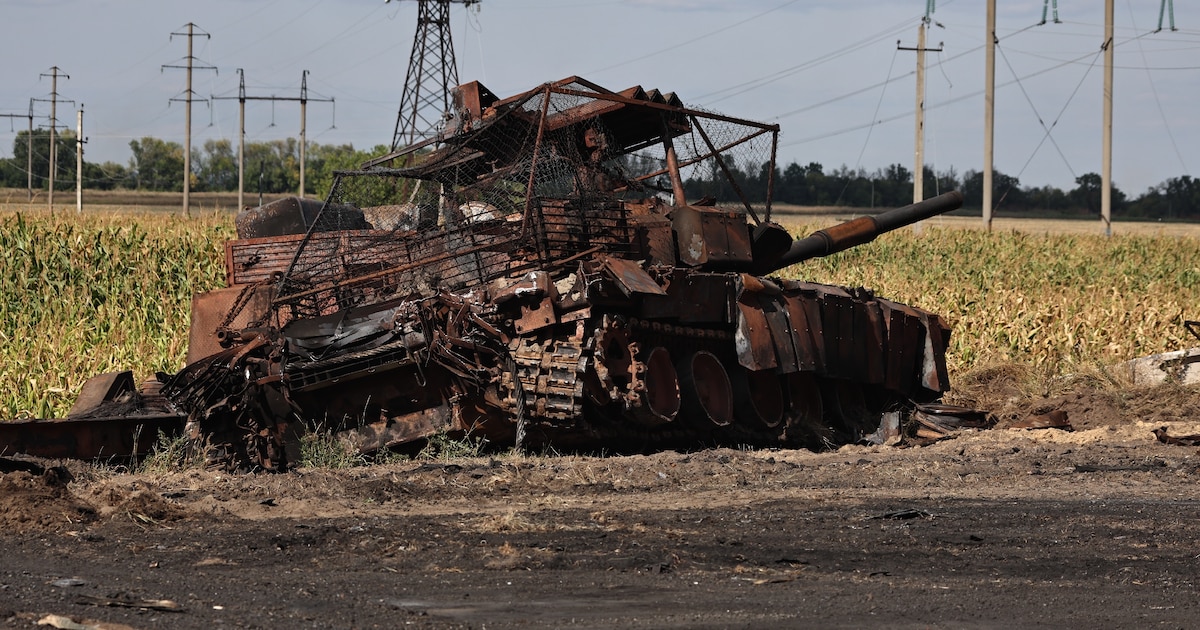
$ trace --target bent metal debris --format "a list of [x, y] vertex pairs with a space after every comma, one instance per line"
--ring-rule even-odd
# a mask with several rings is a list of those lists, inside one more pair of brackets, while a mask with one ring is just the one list
[[499, 98], [476, 81], [454, 89], [454, 109], [441, 136], [338, 173], [324, 202], [293, 198], [246, 210], [237, 216], [238, 238], [225, 245], [228, 288], [195, 295], [187, 367], [137, 383], [128, 371], [92, 377], [68, 418], [0, 424], [0, 448], [8, 452], [85, 458], [145, 452], [160, 432], [186, 435], [212, 463], [235, 469], [284, 470], [297, 463], [299, 436], [312, 431], [332, 432], [366, 453], [442, 435], [472, 435], [503, 447], [624, 450], [724, 444], [824, 447], [867, 439], [886, 441], [901, 429], [897, 417], [938, 399], [949, 386], [944, 358], [950, 329], [938, 315], [876, 296], [870, 290], [818, 284], [777, 275], [794, 264], [866, 243], [880, 234], [961, 206], [957, 191], [871, 217], [859, 218], [796, 240], [770, 218], [778, 127], [686, 107], [675, 94], [633, 87], [617, 93], [575, 76], [506, 98]]

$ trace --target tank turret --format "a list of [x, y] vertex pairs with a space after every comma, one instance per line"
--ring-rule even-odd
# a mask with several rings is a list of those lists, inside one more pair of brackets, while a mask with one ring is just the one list
[[[936, 314], [878, 297], [865, 288], [831, 286], [777, 275], [790, 265], [868, 242], [880, 234], [959, 206], [962, 195], [951, 193], [871, 217], [862, 217], [795, 240], [770, 218], [778, 127], [689, 108], [673, 94], [636, 87], [616, 92], [573, 76], [502, 100], [475, 82], [455, 90], [455, 110], [443, 136], [373, 160], [358, 170], [338, 172], [323, 204], [283, 203], [239, 216], [238, 239], [226, 244], [227, 288], [195, 296], [187, 367], [153, 385], [155, 400], [186, 419], [185, 433], [215, 462], [234, 468], [286, 469], [297, 461], [298, 437], [309, 430], [335, 433], [364, 453], [419, 442], [434, 435], [471, 436], [501, 447], [623, 450], [720, 444], [825, 447], [860, 440], [918, 403], [936, 400], [949, 386], [944, 360], [950, 329]], [[91, 388], [110, 399], [108, 380]]]

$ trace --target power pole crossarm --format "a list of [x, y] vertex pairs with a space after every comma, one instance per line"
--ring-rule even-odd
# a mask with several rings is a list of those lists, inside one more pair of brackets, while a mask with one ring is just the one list
[[299, 158], [300, 166], [299, 197], [303, 198], [305, 194], [306, 150], [306, 106], [308, 102], [325, 102], [334, 103], [334, 98], [330, 97], [313, 98], [308, 95], [307, 82], [308, 70], [303, 70], [299, 97], [259, 96], [246, 96], [243, 69], [238, 69], [240, 77], [239, 86], [239, 95], [235, 97], [209, 97], [213, 100], [229, 100], [236, 98], [240, 102], [239, 132], [239, 207], [244, 208], [244, 149], [245, 127], [244, 106], [246, 101], [251, 100], [300, 102], [301, 116]]
[[[192, 88], [192, 75], [194, 69], [218, 71], [216, 67], [207, 64], [196, 66], [196, 60], [193, 54], [193, 40], [196, 35], [196, 25], [190, 22], [186, 26], [186, 32], [172, 32], [170, 37], [179, 36], [184, 36], [188, 38], [187, 48], [186, 65], [163, 65], [162, 68], [184, 69], [187, 71], [186, 86], [183, 98], [174, 98], [170, 101], [185, 101], [186, 120], [185, 125], [184, 169], [183, 194], [183, 208], [185, 215], [190, 215], [190, 204], [191, 146], [191, 106], [194, 95]], [[201, 31], [199, 35], [210, 38], [210, 34]]]
[[[918, 33], [918, 43], [915, 48], [911, 47], [897, 46], [898, 50], [913, 51], [917, 52], [916, 87], [916, 109], [915, 132], [913, 186], [913, 202], [918, 203], [923, 200], [924, 152], [925, 77], [925, 52], [929, 51], [940, 52], [944, 49], [941, 44], [936, 48], [926, 48], [926, 29], [931, 20], [928, 14], [921, 20]], [[914, 229], [920, 229], [918, 224]], [[932, 0], [929, 8], [932, 9]]]
[[62, 73], [60, 68], [53, 66], [48, 73], [44, 73], [39, 76], [50, 76], [52, 83], [50, 100], [51, 106], [49, 139], [50, 137], [48, 175], [48, 207], [53, 213], [53, 201], [55, 177], [57, 166], [57, 159], [55, 135], [57, 122], [56, 115], [56, 107], [59, 100], [57, 90], [57, 81], [60, 76], [69, 79], [69, 75]]
[[28, 118], [27, 147], [27, 184], [29, 201], [32, 202], [33, 197], [32, 184], [32, 147], [33, 125], [33, 103], [34, 99], [30, 99], [29, 114], [0, 114], [0, 117], [17, 118]]

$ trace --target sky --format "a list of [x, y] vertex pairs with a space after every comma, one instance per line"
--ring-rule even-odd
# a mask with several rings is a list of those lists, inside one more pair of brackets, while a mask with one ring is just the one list
[[[452, 5], [451, 20], [460, 81], [478, 80], [501, 98], [576, 74], [615, 91], [636, 85], [677, 93], [686, 105], [781, 126], [779, 161], [872, 171], [895, 163], [914, 168], [916, 56], [912, 49], [929, 0], [482, 0], [475, 6]], [[11, 157], [17, 132], [27, 128], [31, 98], [36, 126], [49, 126], [52, 67], [69, 76], [57, 80], [59, 126], [76, 127], [76, 110], [84, 109], [85, 159], [129, 164], [130, 141], [148, 136], [184, 144], [185, 70], [187, 51], [186, 24], [195, 24], [193, 93], [192, 134], [193, 149], [214, 138], [237, 143], [239, 67], [244, 71], [247, 96], [299, 98], [302, 74], [308, 70], [307, 137], [311, 142], [369, 148], [390, 143], [416, 28], [417, 2], [410, 0], [208, 0], [3, 0], [0, 8], [0, 113], [19, 116], [0, 118], [0, 157]], [[1076, 176], [1102, 170], [1103, 1], [998, 0], [994, 165], [1026, 186], [1074, 188]], [[1157, 30], [1163, 0], [1115, 0], [1114, 143], [1113, 182], [1130, 197], [1200, 166], [1200, 2], [1183, 0], [1173, 7], [1176, 30]], [[940, 0], [930, 15], [927, 61], [925, 163], [939, 171], [983, 168], [985, 0]], [[245, 105], [248, 143], [299, 137], [299, 102], [257, 100]]]

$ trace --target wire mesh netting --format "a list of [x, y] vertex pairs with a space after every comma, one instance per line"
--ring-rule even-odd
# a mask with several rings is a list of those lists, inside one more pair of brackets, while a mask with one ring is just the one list
[[[449, 127], [457, 131], [436, 147], [423, 146], [398, 154], [390, 167], [338, 173], [331, 193], [298, 250], [280, 288], [279, 299], [293, 317], [314, 316], [372, 301], [430, 296], [441, 290], [465, 292], [496, 278], [551, 267], [566, 259], [597, 251], [633, 259], [647, 256], [639, 216], [666, 213], [680, 188], [695, 203], [740, 197], [747, 180], [771, 173], [776, 127], [685, 108], [674, 95], [632, 88], [617, 94], [575, 78], [479, 106], [460, 108]], [[667, 154], [676, 154], [679, 178], [673, 186]], [[748, 206], [766, 201], [742, 198]]]

